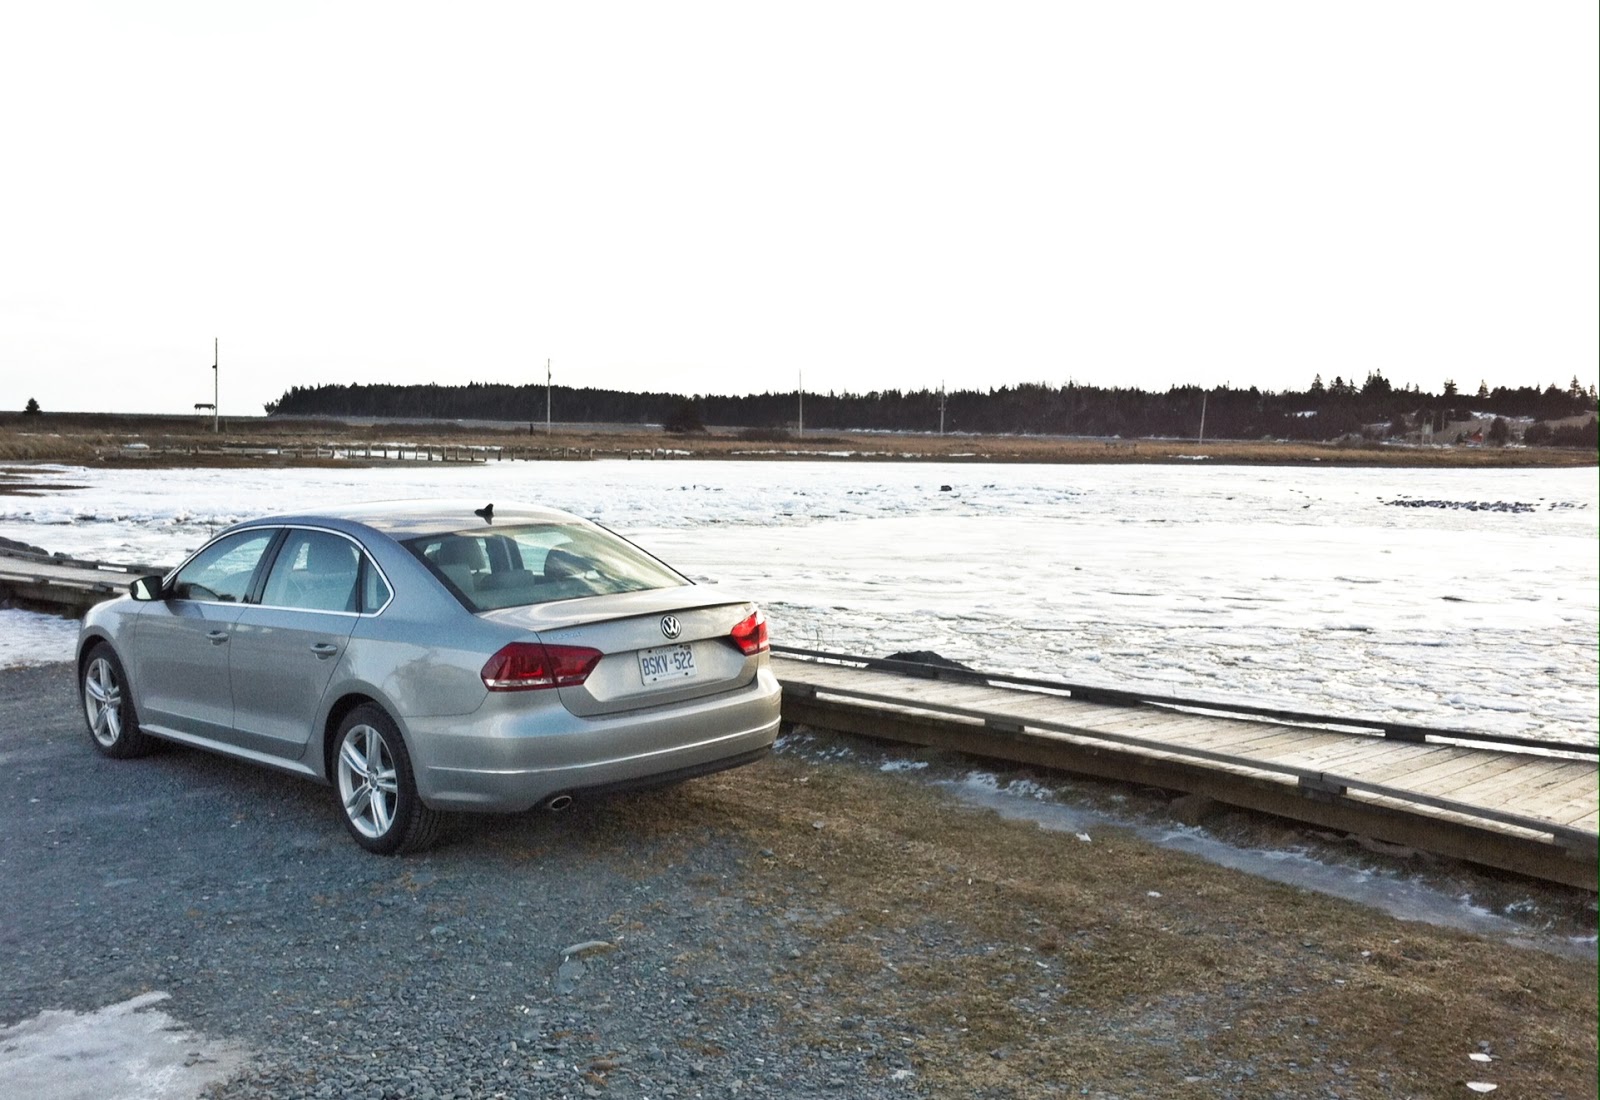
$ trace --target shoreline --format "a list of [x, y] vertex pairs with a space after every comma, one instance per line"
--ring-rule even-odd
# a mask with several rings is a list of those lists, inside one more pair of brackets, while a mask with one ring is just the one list
[[803, 434], [724, 428], [680, 435], [641, 425], [563, 424], [547, 432], [521, 424], [489, 425], [434, 421], [359, 423], [333, 421], [230, 417], [219, 434], [187, 417], [64, 413], [0, 416], [0, 494], [7, 492], [3, 468], [45, 463], [110, 468], [380, 467], [422, 461], [467, 465], [505, 461], [660, 461], [691, 460], [996, 464], [1262, 466], [1502, 469], [1596, 467], [1600, 457], [1588, 450], [1443, 444], [1424, 446], [1358, 441], [1319, 443], [1261, 440], [1123, 439], [1017, 435], [946, 435], [822, 430]]

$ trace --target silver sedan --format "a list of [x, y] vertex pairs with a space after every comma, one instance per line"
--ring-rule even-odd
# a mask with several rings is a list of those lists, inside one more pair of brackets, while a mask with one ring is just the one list
[[694, 583], [618, 535], [559, 510], [429, 502], [369, 505], [331, 513], [258, 519], [225, 529], [170, 574], [135, 580], [128, 595], [97, 606], [83, 619], [77, 659], [84, 711], [94, 747], [122, 759], [147, 753], [158, 738], [209, 749], [332, 784], [343, 821], [356, 842], [378, 854], [418, 850], [434, 841], [446, 810], [522, 811], [542, 804], [559, 810], [580, 793], [668, 783], [748, 763], [770, 750], [779, 723], [779, 688], [769, 665], [767, 623], [759, 607], [710, 585]]

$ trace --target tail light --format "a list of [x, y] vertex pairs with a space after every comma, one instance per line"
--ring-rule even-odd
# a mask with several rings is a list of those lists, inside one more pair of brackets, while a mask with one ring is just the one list
[[767, 620], [763, 612], [759, 608], [733, 627], [730, 636], [741, 651], [746, 655], [754, 655], [767, 650], [769, 646], [769, 640]]
[[550, 645], [537, 642], [517, 642], [506, 645], [492, 656], [483, 667], [480, 677], [489, 691], [516, 691], [582, 685], [604, 655], [600, 651], [585, 647]]

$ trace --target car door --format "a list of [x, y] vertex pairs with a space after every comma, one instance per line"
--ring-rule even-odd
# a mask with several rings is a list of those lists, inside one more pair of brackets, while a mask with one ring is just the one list
[[166, 588], [163, 600], [152, 602], [137, 620], [132, 651], [132, 676], [142, 723], [154, 729], [213, 740], [228, 741], [234, 716], [229, 653], [233, 631], [266, 552], [278, 533], [277, 528], [259, 528], [228, 534], [207, 545], [179, 569]]
[[304, 753], [323, 698], [363, 606], [361, 581], [363, 570], [376, 570], [353, 539], [330, 531], [290, 527], [270, 566], [258, 603], [245, 608], [235, 624], [231, 651], [235, 740], [243, 748], [296, 760]]

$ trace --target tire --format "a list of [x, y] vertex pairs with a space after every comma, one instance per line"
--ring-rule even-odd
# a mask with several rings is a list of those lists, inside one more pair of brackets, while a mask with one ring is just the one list
[[126, 759], [147, 755], [155, 746], [155, 739], [140, 730], [127, 676], [117, 656], [108, 644], [101, 642], [90, 647], [83, 664], [79, 684], [88, 730], [94, 747], [106, 757]]
[[354, 840], [368, 851], [386, 855], [421, 851], [433, 845], [439, 834], [444, 815], [423, 805], [418, 795], [408, 751], [393, 720], [378, 706], [364, 703], [347, 715], [336, 733], [332, 776], [341, 818]]

